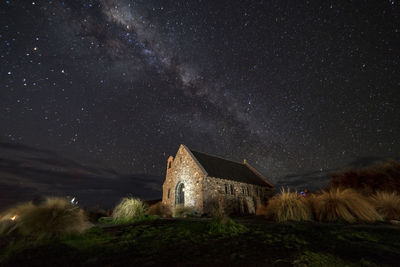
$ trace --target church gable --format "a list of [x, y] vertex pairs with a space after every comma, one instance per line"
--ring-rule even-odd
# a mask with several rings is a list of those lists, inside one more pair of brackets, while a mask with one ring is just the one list
[[167, 170], [166, 179], [163, 185], [163, 203], [172, 209], [179, 205], [189, 206], [194, 207], [197, 212], [202, 212], [202, 183], [203, 179], [207, 174], [202, 166], [198, 164], [197, 160], [193, 156], [187, 146], [181, 145], [175, 157], [170, 156], [167, 163]]

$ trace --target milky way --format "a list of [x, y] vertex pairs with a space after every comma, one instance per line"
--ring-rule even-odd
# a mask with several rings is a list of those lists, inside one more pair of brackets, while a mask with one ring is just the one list
[[294, 173], [329, 170], [342, 167], [362, 157], [400, 157], [400, 7], [398, 1], [368, 1], [346, 4], [309, 2], [288, 4], [281, 1], [137, 1], [121, 0], [77, 1], [9, 1], [0, 2], [0, 140], [57, 151], [86, 164], [96, 163], [126, 173], [142, 173], [163, 176], [167, 157], [175, 153], [181, 142], [194, 149], [241, 161], [245, 158], [272, 180]]

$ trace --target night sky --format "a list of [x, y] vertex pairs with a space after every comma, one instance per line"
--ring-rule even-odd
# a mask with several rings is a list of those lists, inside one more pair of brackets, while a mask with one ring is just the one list
[[400, 157], [400, 2], [396, 1], [216, 1], [88, 0], [44, 1], [0, 0], [0, 141], [4, 143], [21, 144], [34, 148], [54, 151], [83, 164], [107, 167], [121, 173], [137, 173], [163, 177], [168, 156], [175, 153], [181, 143], [193, 149], [241, 161], [245, 159], [273, 181], [288, 174], [323, 171], [343, 167], [362, 157]]

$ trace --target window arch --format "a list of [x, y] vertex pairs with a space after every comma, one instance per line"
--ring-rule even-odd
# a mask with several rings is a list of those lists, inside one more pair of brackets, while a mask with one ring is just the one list
[[185, 188], [184, 183], [180, 182], [179, 184], [178, 182], [175, 192], [175, 205], [184, 205], [185, 203]]

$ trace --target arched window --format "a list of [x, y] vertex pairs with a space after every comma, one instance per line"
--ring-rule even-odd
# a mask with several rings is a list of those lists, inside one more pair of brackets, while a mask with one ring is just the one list
[[176, 195], [175, 197], [176, 201], [176, 205], [184, 205], [185, 200], [185, 196], [184, 191], [185, 188], [183, 183], [179, 183], [177, 186], [175, 193]]

